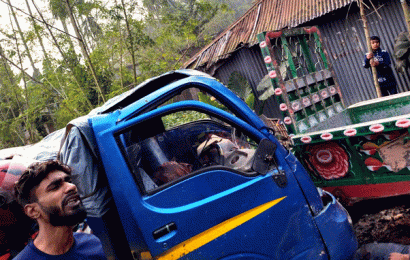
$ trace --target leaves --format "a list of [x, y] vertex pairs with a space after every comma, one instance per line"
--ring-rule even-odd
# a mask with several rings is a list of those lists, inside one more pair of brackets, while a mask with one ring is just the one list
[[247, 79], [239, 72], [235, 71], [230, 76], [228, 84], [228, 88], [238, 95], [241, 99], [245, 101], [248, 106], [252, 109], [256, 108], [255, 107], [255, 98], [250, 85]]
[[[171, 70], [178, 69], [200, 48], [208, 44], [212, 37], [225, 28], [246, 10], [251, 1], [227, 0], [145, 0], [141, 1], [131, 0], [98, 1], [94, 0], [69, 0], [72, 16], [63, 1], [53, 0], [44, 1], [45, 5], [37, 5], [35, 0], [28, 0], [18, 9], [26, 9], [25, 14], [15, 9], [17, 17], [12, 24], [3, 25], [0, 31], [3, 36], [0, 47], [0, 148], [23, 145], [39, 140], [49, 132], [65, 126], [70, 120], [88, 113], [95, 107], [102, 105], [103, 100], [120, 94], [147, 79]], [[254, 107], [255, 100], [248, 82], [240, 75], [233, 77], [232, 86], [250, 106]], [[201, 100], [224, 109], [221, 105], [210, 97], [200, 95]], [[21, 21], [28, 18], [29, 22], [23, 32], [18, 28], [15, 20]], [[36, 69], [28, 68], [28, 54], [32, 54]], [[78, 26], [79, 34], [74, 34], [73, 20]], [[23, 38], [29, 48], [23, 47]], [[36, 19], [26, 17], [28, 13]], [[10, 2], [17, 6], [15, 0]], [[90, 62], [86, 59], [88, 53]]]
[[262, 79], [257, 86], [257, 91], [263, 93], [259, 96], [259, 100], [263, 100], [262, 101], [266, 100], [272, 96], [274, 95], [274, 89], [271, 82], [269, 75], [265, 75], [264, 79], [263, 77]]
[[410, 37], [409, 32], [402, 32], [395, 38], [393, 57], [395, 58], [396, 62], [396, 63], [395, 67], [397, 71], [404, 74], [409, 67], [409, 63], [410, 63], [409, 59], [410, 49]]
[[220, 103], [213, 97], [209, 96], [206, 94], [199, 92], [198, 95], [198, 99], [199, 101], [213, 106], [223, 110], [228, 111], [228, 109]]
[[252, 93], [250, 89], [250, 86], [248, 81], [240, 72], [236, 71], [235, 71], [230, 75], [229, 80], [227, 87], [234, 92], [240, 97], [243, 99], [244, 99], [246, 94]]

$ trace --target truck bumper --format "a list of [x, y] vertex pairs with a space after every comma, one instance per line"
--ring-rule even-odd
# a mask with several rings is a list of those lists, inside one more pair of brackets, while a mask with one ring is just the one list
[[[323, 197], [327, 198], [326, 203], [322, 211], [317, 215], [314, 218], [328, 251], [329, 259], [335, 260], [350, 259], [357, 249], [358, 245], [356, 237], [353, 228], [351, 218], [346, 210], [336, 199], [333, 195], [326, 191], [322, 191]], [[345, 241], [342, 244], [341, 241]]]

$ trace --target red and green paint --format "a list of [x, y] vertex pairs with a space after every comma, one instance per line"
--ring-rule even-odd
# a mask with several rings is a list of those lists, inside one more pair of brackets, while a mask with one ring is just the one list
[[410, 174], [410, 93], [404, 93], [363, 102], [345, 108], [340, 90], [320, 38], [320, 31], [315, 27], [261, 33], [257, 36], [272, 85], [274, 95], [279, 105], [285, 123], [294, 143], [292, 151], [305, 167], [316, 185], [335, 194], [348, 204], [362, 199], [409, 194]]

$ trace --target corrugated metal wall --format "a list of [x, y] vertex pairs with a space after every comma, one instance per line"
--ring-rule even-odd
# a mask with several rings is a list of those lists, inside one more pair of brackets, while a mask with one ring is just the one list
[[[374, 88], [373, 79], [369, 70], [363, 68], [362, 64], [367, 48], [363, 27], [356, 3], [351, 6], [343, 8], [312, 21], [307, 25], [318, 25], [322, 35], [323, 40], [342, 92], [346, 106], [351, 105], [361, 101], [376, 98], [376, 92]], [[406, 30], [405, 22], [400, 1], [382, 1], [372, 0], [378, 12], [371, 10], [367, 10], [368, 14], [367, 18], [371, 35], [378, 35], [381, 39], [381, 47], [389, 51], [391, 57], [393, 53], [393, 43], [396, 36], [401, 32]], [[217, 69], [214, 76], [227, 85], [230, 74], [234, 71], [238, 71], [247, 78], [256, 93], [256, 87], [260, 81], [267, 73], [267, 71], [258, 45], [251, 48], [242, 48], [231, 56], [226, 63]], [[281, 117], [279, 109], [274, 98], [270, 98], [264, 108], [264, 114], [269, 117]], [[410, 90], [410, 79], [408, 75], [396, 74], [399, 92], [404, 92]], [[392, 57], [393, 67], [394, 61]]]
[[257, 43], [256, 35], [262, 31], [270, 31], [290, 27], [294, 27], [330, 12], [334, 10], [350, 4], [353, 0], [262, 0], [254, 1], [254, 5], [237, 21], [220, 34], [208, 45], [190, 59], [185, 65], [185, 67], [194, 68], [206, 67], [207, 70], [221, 59], [228, 57], [230, 53], [234, 52], [240, 44], [253, 44]]
[[[265, 75], [267, 75], [267, 70], [259, 47], [260, 46], [256, 45], [251, 48], [243, 48], [239, 51], [235, 53], [228, 59], [226, 63], [217, 70], [213, 76], [218, 79], [226, 85], [228, 84], [230, 76], [232, 72], [237, 71], [241, 73], [249, 82], [255, 93], [256, 93], [256, 88], [258, 84]], [[263, 112], [267, 117], [276, 118], [280, 118], [281, 114], [278, 108], [279, 106], [276, 101], [274, 97], [272, 97], [265, 103], [263, 108]], [[262, 105], [260, 101], [256, 100], [256, 110], [257, 112]]]
[[[339, 11], [337, 15], [333, 14], [323, 17], [323, 20], [333, 19], [332, 23], [323, 23], [319, 25], [322, 35], [324, 41], [339, 83], [346, 105], [350, 105], [362, 101], [377, 97], [370, 69], [364, 69], [363, 66], [364, 55], [367, 51], [366, 39], [364, 33], [363, 24], [360, 19], [359, 11], [356, 7], [354, 3], [347, 14], [348, 8], [344, 8]], [[373, 0], [378, 13], [367, 10], [367, 18], [370, 35], [378, 35], [381, 39], [381, 48], [385, 49], [389, 52], [392, 59], [392, 65], [394, 68], [393, 49], [394, 40], [399, 33], [407, 30], [400, 1], [382, 1], [378, 2]], [[395, 74], [397, 79], [399, 92], [409, 91], [410, 81], [408, 75]], [[334, 19], [342, 15], [348, 19]]]

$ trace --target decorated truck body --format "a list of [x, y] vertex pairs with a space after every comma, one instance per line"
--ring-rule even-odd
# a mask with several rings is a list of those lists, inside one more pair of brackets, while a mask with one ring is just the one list
[[273, 88], [264, 89], [266, 97], [275, 95], [283, 115], [285, 123], [294, 143], [292, 150], [295, 155], [309, 172], [310, 176], [316, 185], [334, 194], [348, 205], [363, 199], [410, 194], [410, 159], [409, 154], [410, 148], [408, 128], [410, 124], [410, 105], [409, 92], [357, 103], [346, 108], [335, 75], [320, 37], [320, 31], [315, 27], [261, 33], [258, 37]]
[[[349, 215], [333, 195], [315, 187], [307, 172], [293, 154], [279, 143], [274, 134], [252, 110], [238, 97], [216, 80], [205, 74], [189, 70], [182, 70], [168, 73], [145, 82], [124, 94], [111, 100], [85, 117], [74, 120], [65, 129], [55, 132], [39, 143], [22, 149], [0, 151], [0, 157], [4, 158], [14, 154], [2, 185], [2, 192], [6, 192], [19, 174], [13, 165], [25, 165], [23, 157], [41, 161], [58, 158], [73, 168], [73, 182], [77, 184], [88, 213], [87, 222], [95, 234], [99, 236], [110, 259], [324, 259], [349, 259], [358, 247]], [[195, 95], [202, 96], [209, 93], [211, 102], [219, 101], [221, 105], [215, 106], [197, 100]]]

